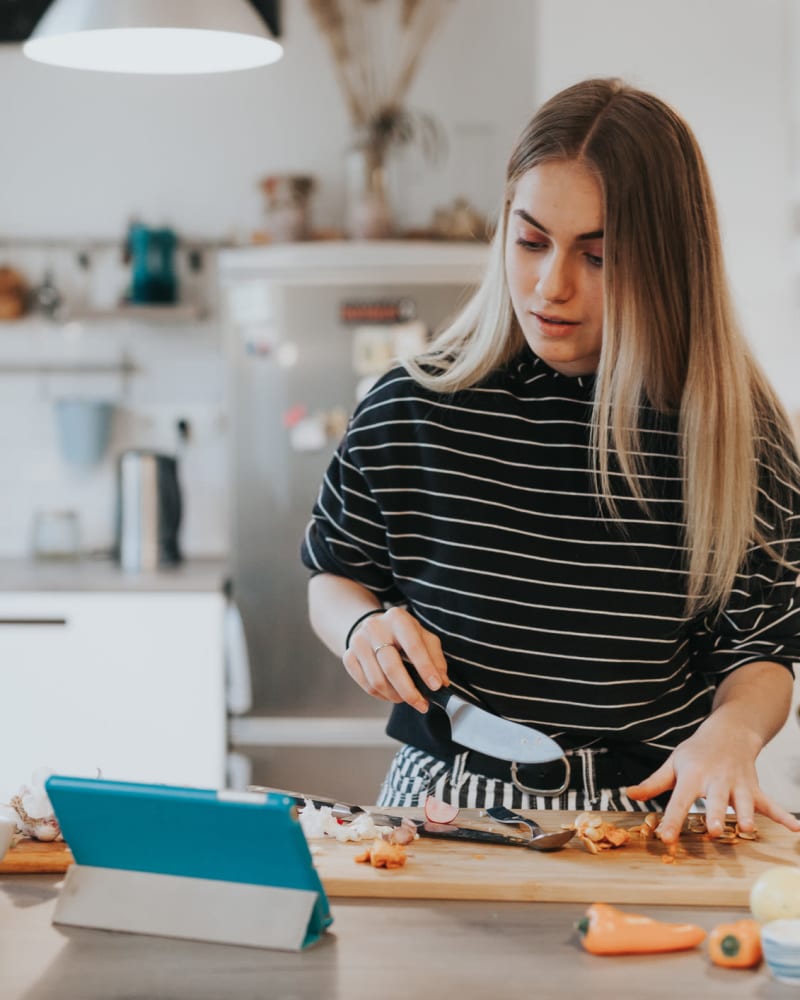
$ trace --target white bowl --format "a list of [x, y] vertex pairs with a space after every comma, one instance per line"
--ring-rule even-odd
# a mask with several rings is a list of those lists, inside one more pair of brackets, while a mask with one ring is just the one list
[[800, 918], [774, 920], [762, 926], [761, 935], [764, 957], [773, 977], [780, 982], [792, 985], [800, 985]]

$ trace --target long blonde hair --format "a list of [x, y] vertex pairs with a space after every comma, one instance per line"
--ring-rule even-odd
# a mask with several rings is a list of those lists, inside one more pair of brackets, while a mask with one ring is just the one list
[[[406, 369], [419, 383], [437, 392], [452, 392], [475, 385], [519, 353], [525, 342], [513, 310], [505, 277], [504, 256], [508, 215], [516, 183], [528, 170], [544, 162], [579, 160], [597, 173], [604, 199], [604, 317], [602, 349], [596, 377], [591, 430], [592, 455], [598, 492], [609, 515], [619, 517], [610, 482], [610, 463], [615, 458], [633, 496], [647, 510], [640, 445], [642, 404], [677, 417], [683, 494], [685, 568], [688, 574], [686, 614], [722, 606], [754, 541], [782, 563], [783, 525], [774, 524], [769, 533], [775, 548], [759, 527], [759, 486], [777, 499], [799, 482], [789, 423], [777, 397], [751, 353], [738, 326], [726, 280], [713, 192], [701, 151], [688, 125], [662, 100], [613, 79], [593, 79], [571, 86], [545, 103], [520, 135], [508, 163], [504, 199], [483, 282], [458, 316], [434, 340], [428, 353], [405, 361]], [[779, 508], [769, 510], [774, 521]]]

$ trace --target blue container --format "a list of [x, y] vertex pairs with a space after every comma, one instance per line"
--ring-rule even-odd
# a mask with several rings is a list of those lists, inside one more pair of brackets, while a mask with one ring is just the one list
[[113, 409], [113, 404], [106, 401], [75, 398], [56, 401], [56, 414], [59, 444], [62, 456], [67, 463], [75, 467], [86, 468], [92, 467], [103, 458], [109, 442]]
[[174, 256], [177, 244], [177, 237], [171, 229], [152, 229], [137, 223], [130, 227], [128, 235], [128, 247], [131, 255], [133, 272], [130, 293], [130, 301], [139, 304], [168, 304], [177, 302], [178, 286], [174, 268]]

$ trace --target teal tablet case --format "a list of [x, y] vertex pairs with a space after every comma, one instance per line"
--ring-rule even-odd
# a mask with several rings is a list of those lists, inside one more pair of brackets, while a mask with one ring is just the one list
[[261, 795], [53, 775], [46, 781], [46, 789], [66, 841], [79, 865], [127, 870], [313, 891], [317, 898], [304, 946], [316, 940], [332, 921], [328, 901], [291, 799], [279, 794]]

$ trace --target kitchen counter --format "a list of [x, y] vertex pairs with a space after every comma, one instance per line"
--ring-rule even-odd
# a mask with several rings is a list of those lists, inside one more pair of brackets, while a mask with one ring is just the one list
[[211, 559], [188, 559], [177, 567], [145, 572], [124, 572], [112, 560], [84, 559], [73, 561], [53, 561], [26, 559], [0, 559], [0, 593], [19, 592], [218, 592], [229, 571], [227, 561], [223, 558]]
[[[463, 1000], [496, 996], [508, 1000], [571, 1000], [575, 997], [616, 1000], [627, 997], [672, 1000], [680, 996], [733, 999], [738, 997], [783, 998], [792, 992], [771, 979], [765, 967], [754, 972], [722, 969], [710, 965], [704, 950], [669, 955], [614, 958], [591, 957], [579, 947], [572, 927], [585, 908], [582, 904], [332, 900], [334, 923], [321, 942], [301, 954], [51, 926], [59, 876], [41, 875], [0, 875], [0, 995], [6, 1000], [119, 1000], [133, 996], [178, 999], [268, 998], [277, 1000], [384, 1000], [445, 994]], [[745, 915], [743, 911], [707, 908], [648, 907], [644, 912], [668, 920], [690, 920], [706, 927]]]

